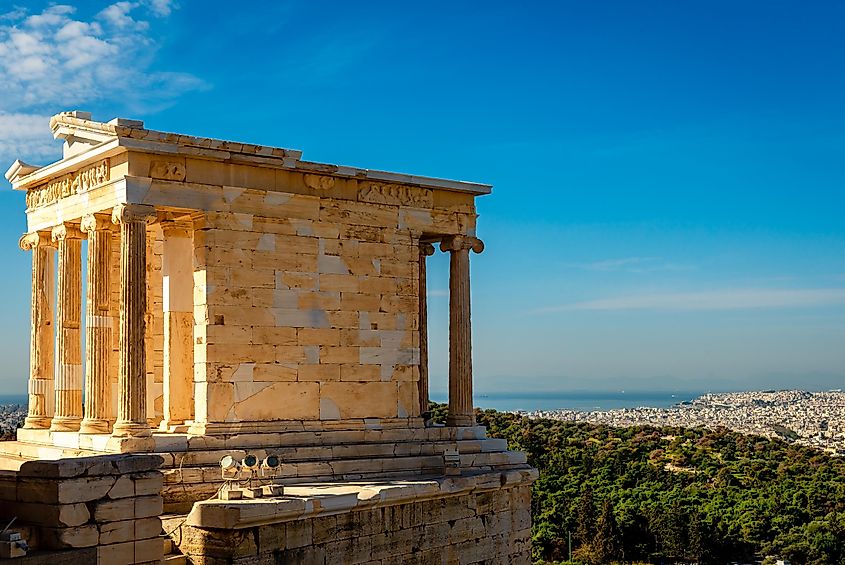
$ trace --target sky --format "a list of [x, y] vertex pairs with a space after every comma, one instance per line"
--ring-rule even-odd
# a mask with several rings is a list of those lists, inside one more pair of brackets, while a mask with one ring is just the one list
[[[43, 165], [60, 158], [60, 148], [49, 133], [48, 116], [63, 110], [85, 109], [103, 122], [116, 116], [143, 119], [149, 128], [299, 149], [311, 160], [494, 184], [493, 193], [478, 199], [479, 233], [487, 249], [472, 259], [474, 369], [476, 394], [581, 390], [735, 390], [769, 388], [827, 389], [845, 386], [845, 28], [845, 3], [784, 1], [407, 2], [231, 2], [188, 0], [89, 1], [69, 4], [0, 1], [0, 169], [17, 159]], [[23, 195], [1, 186], [0, 260], [7, 271], [0, 281], [0, 394], [24, 393], [28, 369], [30, 257], [16, 246], [25, 224]], [[439, 253], [429, 259], [430, 352], [433, 393], [447, 389], [448, 259]]]

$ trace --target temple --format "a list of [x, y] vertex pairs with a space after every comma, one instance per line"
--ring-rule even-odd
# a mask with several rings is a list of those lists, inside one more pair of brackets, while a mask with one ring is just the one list
[[[151, 452], [161, 457], [163, 511], [195, 529], [179, 546], [194, 563], [238, 562], [236, 555], [220, 556], [228, 532], [259, 526], [242, 517], [219, 522], [220, 508], [205, 500], [220, 488], [219, 460], [226, 455], [278, 454], [287, 485], [336, 485], [346, 481], [429, 480], [429, 495], [405, 489], [395, 502], [418, 508], [425, 500], [468, 497], [490, 489], [506, 497], [508, 514], [529, 513], [527, 494], [535, 475], [522, 453], [508, 451], [504, 441], [489, 438], [474, 419], [470, 311], [470, 256], [485, 249], [476, 232], [475, 198], [490, 193], [491, 186], [303, 161], [300, 151], [148, 130], [138, 120], [93, 121], [87, 112], [58, 113], [49, 123], [55, 137], [64, 141], [62, 160], [40, 168], [16, 161], [5, 175], [15, 189], [26, 192], [27, 231], [19, 243], [32, 257], [31, 325], [28, 417], [15, 442], [0, 443], [0, 468], [17, 469], [26, 461]], [[438, 250], [449, 255], [449, 351], [430, 351], [426, 337], [426, 258]], [[449, 416], [445, 427], [428, 423], [428, 357], [449, 354]], [[527, 562], [531, 514], [502, 526], [498, 547], [491, 542], [489, 552]], [[456, 451], [466, 485], [443, 488], [444, 456], [448, 450]], [[484, 528], [448, 545], [478, 541], [490, 533]], [[312, 536], [304, 548], [326, 552]], [[295, 514], [300, 523], [323, 516]], [[279, 510], [279, 523], [295, 519]], [[345, 512], [364, 511], [353, 504]]]

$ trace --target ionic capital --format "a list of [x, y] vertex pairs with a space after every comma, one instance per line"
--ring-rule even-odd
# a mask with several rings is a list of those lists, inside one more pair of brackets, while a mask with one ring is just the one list
[[420, 254], [423, 256], [430, 256], [434, 254], [435, 250], [434, 245], [430, 243], [424, 242], [419, 243]]
[[166, 220], [160, 222], [160, 224], [164, 237], [184, 238], [192, 236], [193, 231], [193, 225], [191, 222], [181, 221]]
[[83, 232], [75, 225], [63, 223], [52, 228], [51, 235], [53, 241], [62, 241], [68, 239], [83, 239]]
[[112, 227], [111, 215], [103, 213], [99, 213], [97, 214], [90, 214], [83, 216], [80, 226], [82, 232], [90, 233], [88, 232], [110, 230]]
[[114, 207], [111, 218], [114, 224], [135, 223], [143, 223], [147, 224], [155, 222], [156, 217], [156, 211], [154, 206], [139, 204], [120, 204]]
[[471, 249], [476, 253], [481, 253], [484, 249], [484, 243], [479, 239], [473, 236], [457, 235], [449, 236], [443, 239], [440, 244], [441, 251], [446, 252], [451, 252]]
[[46, 231], [42, 231], [26, 233], [19, 238], [19, 245], [22, 250], [32, 250], [38, 247], [54, 247], [50, 233]]

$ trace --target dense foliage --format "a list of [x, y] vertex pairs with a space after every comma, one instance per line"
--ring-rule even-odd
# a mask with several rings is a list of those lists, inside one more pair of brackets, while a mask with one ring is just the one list
[[[568, 539], [571, 534], [573, 560], [584, 563], [639, 562], [669, 563], [688, 562], [709, 563], [752, 562], [771, 556], [789, 559], [794, 564], [845, 564], [845, 459], [781, 441], [739, 434], [725, 429], [631, 427], [621, 428], [529, 418], [489, 410], [477, 413], [479, 423], [487, 426], [489, 436], [507, 439], [511, 448], [528, 452], [529, 463], [541, 471], [533, 490], [533, 550], [536, 561], [564, 561], [569, 555]], [[444, 406], [435, 406], [431, 412], [437, 420], [443, 417]]]

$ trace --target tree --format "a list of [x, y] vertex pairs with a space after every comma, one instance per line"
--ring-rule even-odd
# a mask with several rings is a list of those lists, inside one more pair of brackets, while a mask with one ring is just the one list
[[607, 498], [604, 501], [601, 513], [598, 520], [596, 537], [594, 541], [595, 553], [598, 560], [603, 563], [619, 560], [623, 558], [622, 549], [622, 536], [615, 515], [611, 499]]
[[581, 490], [578, 505], [578, 510], [576, 536], [577, 543], [580, 545], [588, 545], [594, 540], [596, 531], [595, 509], [592, 488], [586, 483]]

